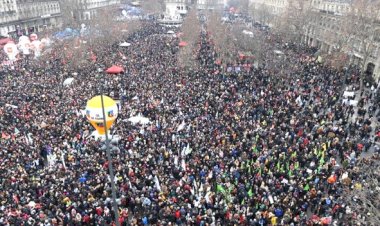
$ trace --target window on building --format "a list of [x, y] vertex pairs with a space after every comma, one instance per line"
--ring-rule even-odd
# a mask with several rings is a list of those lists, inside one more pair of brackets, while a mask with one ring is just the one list
[[376, 42], [380, 43], [380, 30], [377, 30], [375, 33], [373, 40]]
[[376, 58], [377, 58], [378, 54], [378, 47], [377, 46], [373, 46], [371, 53], [371, 57]]

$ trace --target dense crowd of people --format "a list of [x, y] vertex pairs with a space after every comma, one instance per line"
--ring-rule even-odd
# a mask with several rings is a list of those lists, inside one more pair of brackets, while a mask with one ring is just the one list
[[[195, 68], [181, 68], [177, 66], [178, 39], [156, 24], [144, 23], [139, 30], [124, 38], [133, 45], [122, 49], [118, 44], [97, 46], [92, 50], [97, 59], [73, 70], [62, 64], [62, 48], [56, 45], [50, 54], [49, 62], [34, 60], [19, 60], [12, 69], [2, 70], [0, 87], [0, 128], [2, 136], [0, 142], [0, 225], [114, 225], [108, 164], [114, 165], [120, 225], [307, 225], [336, 223], [344, 226], [366, 217], [355, 211], [344, 196], [353, 190], [359, 192], [367, 186], [357, 164], [362, 153], [374, 149], [379, 115], [379, 102], [375, 101], [377, 88], [359, 93], [358, 107], [343, 104], [342, 95], [347, 87], [358, 87], [360, 73], [352, 68], [339, 71], [320, 64], [308, 52], [276, 43], [284, 52], [280, 68], [273, 68], [269, 56], [260, 67], [241, 68], [236, 65], [215, 65], [216, 53], [205, 27], [200, 35], [197, 64]], [[108, 162], [103, 143], [89, 136], [93, 129], [81, 112], [89, 99], [102, 92], [121, 102], [118, 119], [111, 132], [120, 136], [120, 140], [112, 144], [112, 163]], [[114, 64], [124, 67], [125, 73], [111, 76], [99, 71]], [[125, 119], [138, 114], [150, 119], [149, 125], [133, 124]], [[62, 81], [74, 75], [75, 81], [69, 86], [63, 86]], [[374, 156], [368, 162], [378, 161]]]

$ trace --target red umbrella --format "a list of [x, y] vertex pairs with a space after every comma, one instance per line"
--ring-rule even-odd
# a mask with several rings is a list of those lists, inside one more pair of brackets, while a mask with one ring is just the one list
[[184, 47], [188, 45], [187, 42], [183, 41], [182, 40], [179, 44], [179, 47]]
[[113, 66], [107, 69], [106, 72], [109, 74], [117, 74], [123, 72], [124, 70], [123, 68], [115, 65], [113, 65]]

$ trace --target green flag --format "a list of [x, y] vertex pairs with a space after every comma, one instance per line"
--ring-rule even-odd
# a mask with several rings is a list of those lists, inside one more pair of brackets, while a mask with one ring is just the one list
[[217, 185], [216, 189], [217, 191], [218, 192], [225, 193], [226, 191], [222, 185]]
[[294, 170], [295, 168], [297, 170], [299, 167], [299, 162], [297, 161], [294, 166]]
[[324, 165], [325, 161], [324, 158], [320, 158], [319, 164], [320, 166]]
[[322, 169], [322, 166], [320, 165], [317, 170], [318, 175], [319, 174], [321, 169]]
[[303, 189], [305, 191], [309, 191], [310, 187], [309, 184], [306, 184]]
[[278, 161], [277, 164], [277, 170], [280, 170], [280, 161]]
[[248, 196], [251, 197], [253, 196], [253, 192], [251, 187], [250, 190], [248, 192]]
[[319, 150], [318, 153], [317, 157], [318, 155], [318, 157], [322, 156], [323, 151], [321, 150]]
[[291, 177], [292, 175], [292, 170], [289, 170], [288, 172], [288, 176]]

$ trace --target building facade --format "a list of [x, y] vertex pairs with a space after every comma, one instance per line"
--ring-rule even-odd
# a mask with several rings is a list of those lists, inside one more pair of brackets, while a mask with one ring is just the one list
[[171, 18], [175, 20], [179, 20], [183, 18], [187, 13], [190, 8], [194, 8], [198, 10], [222, 10], [226, 3], [226, 0], [165, 0], [165, 10], [164, 14], [165, 18]]
[[175, 20], [173, 21], [181, 20], [187, 13], [191, 6], [194, 1], [186, 0], [165, 0], [165, 9], [164, 16], [166, 20]]
[[[380, 18], [368, 18], [368, 24], [364, 24], [358, 29], [379, 30], [378, 34], [367, 38], [370, 42], [363, 43], [363, 37], [358, 37], [361, 32], [348, 28], [345, 33], [343, 27], [353, 27], [358, 26], [346, 22], [348, 17], [352, 22], [356, 20], [352, 8], [353, 0], [306, 0], [302, 2], [302, 6], [299, 5], [299, 1], [291, 0], [250, 0], [250, 6], [251, 12], [255, 21], [272, 27], [276, 29], [276, 21], [280, 21], [283, 16], [290, 12], [293, 15], [300, 15], [299, 20], [304, 20], [297, 25], [303, 24], [303, 40], [307, 45], [318, 48], [319, 52], [329, 56], [335, 52], [339, 51], [344, 53], [347, 56], [344, 58], [347, 63], [354, 64], [361, 66], [365, 65], [364, 70], [372, 74], [377, 82], [380, 77], [380, 22]], [[368, 17], [374, 14], [363, 12]], [[302, 10], [305, 13], [295, 13], [293, 12]], [[347, 48], [341, 48], [344, 44]]]
[[197, 9], [200, 10], [221, 10], [223, 9], [226, 2], [223, 0], [197, 0]]
[[79, 20], [90, 20], [94, 18], [95, 17], [98, 10], [103, 8], [112, 7], [116, 6], [120, 4], [120, 1], [118, 0], [87, 0], [83, 1], [79, 0], [81, 2], [83, 2], [83, 4], [81, 4], [82, 8], [81, 8], [79, 16]]
[[289, 1], [287, 0], [249, 0], [249, 5], [250, 11], [255, 22], [261, 23], [261, 24], [270, 26], [270, 27], [274, 26], [274, 22], [275, 22], [277, 18], [280, 18], [282, 14], [287, 12], [289, 5]]
[[61, 24], [61, 10], [60, 6], [59, 1], [47, 0], [0, 0], [0, 34], [3, 36], [19, 36], [24, 34], [27, 35], [34, 32], [39, 32], [50, 28], [59, 27]]
[[[346, 18], [353, 15], [351, 11], [352, 4], [352, 0], [311, 0], [311, 9], [312, 18], [307, 25], [304, 37], [304, 42], [310, 46], [317, 47], [321, 53], [331, 54], [337, 49], [346, 54], [347, 62], [348, 63], [360, 66], [364, 66], [363, 70], [372, 75], [375, 80], [378, 81], [380, 77], [380, 56], [379, 52], [380, 48], [380, 23], [376, 18], [368, 18], [368, 24], [363, 22], [361, 18], [357, 24], [353, 25], [354, 18], [349, 20]], [[368, 36], [361, 32], [360, 29], [368, 29]], [[352, 34], [346, 34], [346, 30], [350, 30]], [[377, 30], [379, 31], [373, 35], [370, 34]], [[356, 27], [357, 31], [350, 27]], [[347, 45], [350, 47], [341, 47]], [[372, 14], [368, 13], [369, 17]]]
[[63, 0], [65, 1], [61, 1], [61, 9], [62, 7], [65, 13], [65, 18], [70, 24], [70, 18], [74, 21], [78, 22], [91, 20], [94, 19], [98, 11], [98, 10], [107, 8], [112, 7], [116, 7], [120, 5], [121, 1], [119, 0]]

